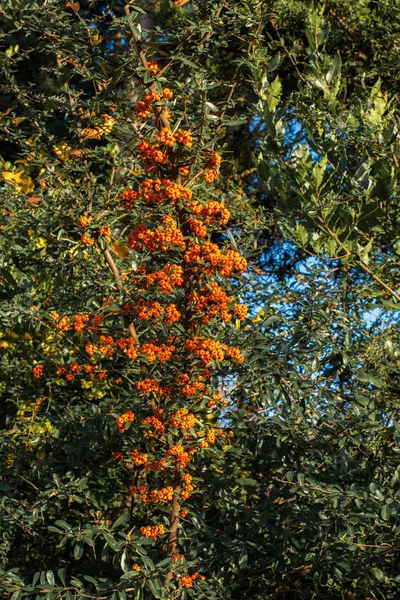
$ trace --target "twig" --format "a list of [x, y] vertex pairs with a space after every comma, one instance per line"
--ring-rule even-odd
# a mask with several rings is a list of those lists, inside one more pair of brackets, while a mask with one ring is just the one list
[[24, 531], [30, 535], [30, 536], [35, 537], [35, 536], [30, 530], [25, 528], [19, 521], [17, 517], [11, 512], [2, 504], [0, 505], [0, 509], [4, 510], [7, 514], [15, 520], [17, 525]]
[[[390, 294], [398, 301], [400, 302], [400, 296], [375, 273], [360, 259], [359, 262], [360, 267], [374, 279], [380, 285]], [[331, 230], [328, 225], [322, 217], [318, 217], [318, 219], [327, 233], [328, 233], [347, 254], [351, 254], [347, 247], [343, 244], [334, 231]]]
[[[143, 50], [140, 40], [137, 35], [131, 23], [129, 21], [129, 27], [131, 32], [132, 38], [134, 40], [137, 52], [141, 63], [144, 68], [148, 70], [147, 63], [147, 58]], [[164, 126], [170, 128], [170, 124], [169, 119], [165, 115], [161, 108], [157, 115], [161, 121]], [[125, 4], [124, 11], [128, 22], [130, 18], [130, 13], [129, 6]], [[149, 89], [154, 93], [157, 93], [157, 90], [153, 82], [149, 85]]]
[[[115, 282], [120, 291], [123, 287], [121, 276], [112, 256], [108, 248], [104, 249], [104, 255], [108, 265], [114, 276]], [[139, 345], [139, 338], [134, 325], [132, 321], [128, 326], [129, 333], [134, 340], [137, 345]]]

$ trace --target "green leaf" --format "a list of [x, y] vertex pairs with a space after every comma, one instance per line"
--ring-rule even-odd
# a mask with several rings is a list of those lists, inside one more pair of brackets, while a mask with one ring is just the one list
[[136, 586], [134, 594], [134, 600], [142, 600], [143, 598], [143, 590], [140, 584]]
[[371, 374], [368, 373], [363, 370], [362, 370], [356, 375], [356, 379], [362, 382], [364, 382], [373, 385], [374, 387], [381, 388], [384, 384], [384, 382], [380, 380]]
[[383, 570], [380, 569], [375, 567], [371, 567], [370, 571], [372, 575], [377, 581], [382, 582], [386, 580], [387, 578]]
[[175, 59], [197, 70], [200, 67], [197, 64], [187, 58], [188, 57], [182, 56], [181, 55], [175, 58]]
[[134, 12], [135, 12], [146, 15], [147, 13], [142, 8], [135, 4], [132, 4], [130, 7], [130, 9]]
[[65, 521], [61, 520], [57, 520], [56, 522], [55, 520], [55, 525], [57, 525], [62, 528], [69, 531], [70, 530], [71, 530], [70, 524], [69, 526]]
[[171, 563], [173, 558], [169, 557], [160, 561], [160, 562], [156, 564], [156, 568], [161, 568]]
[[145, 567], [151, 570], [155, 570], [155, 566], [151, 558], [145, 555], [143, 556], [142, 557], [142, 561]]
[[370, 398], [360, 394], [355, 394], [355, 396], [354, 396], [357, 403], [364, 407], [368, 406], [371, 403], [371, 399]]
[[337, 252], [337, 246], [336, 241], [332, 238], [330, 238], [325, 241], [323, 245], [324, 249], [330, 257], [332, 257], [336, 256]]
[[159, 599], [162, 598], [161, 590], [161, 586], [159, 580], [157, 579], [151, 579], [147, 581], [147, 585], [150, 591], [153, 595], [154, 597]]
[[357, 245], [357, 253], [363, 263], [367, 265], [369, 264], [369, 254], [372, 248], [373, 242], [371, 239], [364, 247]]
[[66, 586], [66, 568], [60, 568], [57, 572], [58, 576], [60, 579], [63, 585]]
[[321, 185], [326, 169], [327, 161], [327, 155], [325, 155], [322, 159], [315, 164], [313, 170], [313, 174], [316, 188], [319, 189]]
[[130, 570], [122, 575], [120, 578], [121, 581], [124, 581], [132, 579], [139, 576], [140, 574], [138, 571], [134, 570]]
[[115, 551], [119, 551], [121, 548], [123, 544], [123, 542], [119, 542], [114, 538], [108, 534], [106, 533], [104, 533], [104, 537], [106, 540], [109, 546]]
[[121, 557], [121, 567], [124, 572], [125, 573], [129, 571], [130, 571], [130, 565], [128, 559], [128, 555], [126, 549], [125, 549], [122, 554]]
[[82, 557], [83, 553], [83, 544], [80, 542], [79, 542], [75, 545], [74, 550], [74, 557], [77, 561], [78, 560]]
[[59, 529], [55, 527], [51, 526], [48, 526], [48, 530], [52, 532], [59, 533], [57, 534], [62, 534], [63, 532]]
[[276, 76], [273, 82], [268, 87], [265, 92], [267, 107], [270, 112], [274, 111], [278, 105], [280, 101], [282, 93], [282, 85], [279, 76]]
[[236, 480], [236, 482], [240, 485], [244, 487], [248, 487], [252, 488], [257, 486], [258, 484], [259, 483], [255, 480], [250, 478], [241, 478]]
[[280, 52], [278, 52], [269, 60], [268, 65], [268, 71], [271, 72], [275, 70], [278, 66], [280, 61]]
[[400, 303], [394, 302], [396, 301], [382, 299], [382, 305], [386, 308], [392, 310], [396, 310], [396, 311], [400, 310]]
[[301, 224], [300, 223], [296, 223], [296, 227], [295, 234], [296, 238], [304, 248], [307, 245], [308, 241], [308, 232], [306, 228]]
[[243, 117], [243, 118], [227, 120], [224, 120], [224, 125], [227, 127], [233, 127], [243, 125], [247, 123], [248, 122], [248, 118], [247, 117]]
[[247, 566], [248, 560], [248, 553], [246, 548], [243, 548], [241, 551], [238, 562], [240, 568], [243, 569]]
[[92, 577], [88, 575], [84, 575], [84, 579], [89, 582], [91, 583], [97, 588], [99, 584], [98, 584], [97, 580]]
[[83, 535], [82, 537], [82, 541], [83, 541], [89, 545], [90, 547], [94, 548], [95, 546], [95, 542], [93, 538], [86, 535]]
[[341, 70], [342, 63], [341, 58], [339, 52], [337, 52], [334, 57], [332, 61], [331, 65], [326, 75], [326, 80], [328, 84], [328, 85], [333, 81], [335, 81], [339, 74]]
[[130, 515], [127, 513], [122, 515], [113, 523], [113, 524], [111, 528], [112, 529], [118, 528], [121, 525], [125, 524], [130, 519]]

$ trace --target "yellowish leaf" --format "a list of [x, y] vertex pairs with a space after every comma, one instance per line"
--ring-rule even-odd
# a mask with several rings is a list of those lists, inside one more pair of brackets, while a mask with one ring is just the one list
[[37, 238], [37, 239], [35, 243], [35, 246], [40, 249], [43, 248], [45, 248], [47, 246], [47, 242], [45, 238], [41, 237]]
[[111, 245], [112, 249], [122, 261], [125, 258], [129, 250], [128, 246], [126, 244], [122, 244], [117, 242], [113, 242]]
[[7, 171], [3, 171], [2, 176], [6, 183], [13, 185], [18, 193], [21, 192], [26, 194], [28, 193], [32, 193], [34, 189], [34, 184], [32, 179], [26, 174], [24, 170], [21, 170], [17, 172]]

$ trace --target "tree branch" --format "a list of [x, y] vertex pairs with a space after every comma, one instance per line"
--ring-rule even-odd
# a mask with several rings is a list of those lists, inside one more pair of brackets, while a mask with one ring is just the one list
[[[115, 282], [120, 291], [123, 287], [121, 276], [112, 256], [108, 248], [104, 249], [104, 255], [108, 265], [114, 276]], [[128, 326], [129, 333], [134, 340], [137, 345], [139, 345], [139, 338], [134, 325], [132, 321]]]

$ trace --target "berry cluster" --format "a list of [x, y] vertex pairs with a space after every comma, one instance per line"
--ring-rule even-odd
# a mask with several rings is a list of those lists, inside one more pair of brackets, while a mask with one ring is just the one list
[[90, 216], [84, 216], [86, 215], [82, 216], [78, 219], [78, 226], [82, 228], [86, 228], [90, 225], [92, 221], [92, 217]]
[[182, 287], [184, 282], [183, 277], [183, 269], [180, 265], [170, 264], [165, 264], [161, 270], [157, 270], [147, 274], [144, 266], [139, 269], [133, 283], [136, 283], [139, 275], [144, 276], [145, 287], [149, 288], [156, 285], [162, 293], [168, 294], [172, 293], [176, 287]]
[[154, 504], [160, 502], [171, 502], [174, 495], [174, 491], [172, 486], [168, 486], [164, 488], [158, 490], [154, 490], [148, 491], [147, 485], [145, 484], [139, 486], [133, 486], [130, 488], [130, 492], [133, 498], [137, 499], [140, 495], [140, 500], [145, 504]]
[[194, 574], [190, 575], [186, 575], [179, 578], [178, 581], [181, 586], [186, 588], [190, 588], [193, 587], [193, 582], [199, 577], [199, 573], [195, 572]]
[[44, 372], [44, 365], [37, 364], [39, 365], [35, 365], [32, 370], [33, 377], [37, 379], [41, 378]]
[[123, 309], [125, 313], [133, 313], [139, 320], [144, 321], [162, 319], [165, 324], [171, 325], [179, 321], [181, 317], [181, 313], [177, 308], [175, 304], [162, 305], [159, 301], [147, 300], [140, 298], [135, 302], [124, 305]]
[[152, 392], [156, 394], [156, 395], [160, 397], [164, 395], [164, 391], [158, 380], [147, 378], [144, 379], [139, 381], [136, 385], [137, 390], [145, 394], [148, 394]]
[[165, 534], [165, 530], [163, 525], [154, 525], [156, 526], [151, 526], [141, 527], [139, 530], [142, 536], [146, 537], [147, 538], [157, 538], [161, 535]]
[[180, 199], [184, 199], [190, 201], [192, 197], [192, 193], [190, 189], [180, 184], [165, 178], [161, 179], [157, 178], [153, 179], [148, 178], [140, 184], [139, 191], [129, 189], [125, 190], [120, 194], [120, 198], [123, 205], [127, 210], [132, 209], [135, 203], [142, 201], [149, 205], [159, 205], [167, 203], [174, 205]]
[[98, 234], [103, 237], [108, 241], [110, 241], [112, 236], [111, 229], [108, 227], [102, 226], [98, 228]]
[[153, 252], [160, 248], [164, 252], [179, 248], [186, 250], [186, 244], [183, 235], [176, 222], [171, 216], [165, 216], [159, 226], [153, 231], [143, 224], [138, 225], [133, 229], [128, 238], [128, 246], [134, 250], [139, 251], [146, 250]]
[[135, 417], [134, 413], [130, 410], [128, 410], [116, 419], [116, 423], [118, 427], [120, 433], [124, 433], [126, 431], [125, 424], [126, 423], [130, 423], [134, 422], [135, 418]]
[[234, 315], [241, 321], [247, 316], [247, 306], [235, 303], [226, 293], [223, 289], [217, 282], [213, 281], [202, 287], [200, 294], [197, 290], [190, 294], [190, 300], [194, 305], [196, 309], [202, 316], [202, 324], [208, 324], [212, 318], [219, 316], [225, 324], [230, 321]]
[[150, 141], [146, 140], [142, 140], [138, 145], [138, 149], [144, 162], [145, 169], [148, 171], [152, 171], [158, 164], [162, 165], [166, 164], [168, 159], [167, 152], [158, 145], [153, 145]]
[[85, 324], [89, 322], [89, 315], [74, 315], [74, 320], [73, 327], [76, 333], [82, 333], [85, 327]]
[[[149, 425], [152, 427], [148, 433], [149, 433], [151, 437], [156, 437], [157, 434], [163, 434], [165, 430], [165, 428], [164, 424], [161, 420], [158, 415], [154, 415], [152, 416], [146, 417], [143, 421], [143, 425]], [[153, 431], [151, 431], [152, 428]]]
[[[238, 251], [231, 249], [224, 253], [219, 248], [216, 243], [205, 241], [201, 246], [192, 241], [189, 247], [184, 254], [184, 260], [189, 264], [200, 263], [198, 267], [194, 266], [194, 269], [208, 275], [212, 275], [217, 269], [222, 277], [230, 278], [235, 273], [241, 274], [247, 270], [247, 262], [245, 258], [241, 256]], [[210, 263], [206, 267], [204, 263]]]
[[148, 459], [148, 455], [144, 453], [144, 454], [139, 453], [139, 452], [136, 448], [134, 451], [130, 453], [130, 455], [135, 466], [142, 466], [147, 464]]
[[194, 490], [194, 486], [192, 484], [192, 476], [188, 473], [186, 473], [182, 475], [182, 480], [183, 488], [180, 493], [181, 498], [183, 501], [188, 499], [191, 495]]
[[170, 425], [175, 428], [178, 428], [182, 430], [187, 430], [191, 429], [195, 426], [196, 422], [196, 418], [194, 414], [190, 414], [187, 408], [181, 408], [176, 411], [172, 416], [170, 420]]
[[175, 553], [177, 554], [174, 554], [173, 558], [173, 562], [176, 563], [180, 560], [184, 560], [184, 558], [185, 558], [183, 554]]
[[201, 360], [203, 365], [206, 366], [213, 361], [217, 361], [221, 362], [224, 360], [225, 356], [224, 352], [221, 346], [221, 342], [199, 336], [195, 336], [194, 338], [185, 340], [185, 348], [192, 354], [198, 356]]
[[158, 65], [156, 62], [148, 61], [147, 64], [147, 68], [150, 73], [151, 76], [154, 77], [157, 75], [158, 71]]
[[158, 345], [150, 343], [146, 344], [143, 344], [140, 349], [141, 352], [146, 355], [147, 360], [149, 363], [153, 362], [157, 360], [160, 362], [166, 362], [170, 360], [174, 353], [176, 349], [173, 345], [169, 346], [165, 344]]
[[189, 204], [189, 208], [191, 212], [198, 216], [203, 218], [206, 225], [213, 224], [218, 226], [222, 226], [227, 224], [229, 220], [230, 216], [229, 210], [224, 207], [224, 205], [216, 201], [210, 201], [205, 204], [202, 204], [194, 201]]

